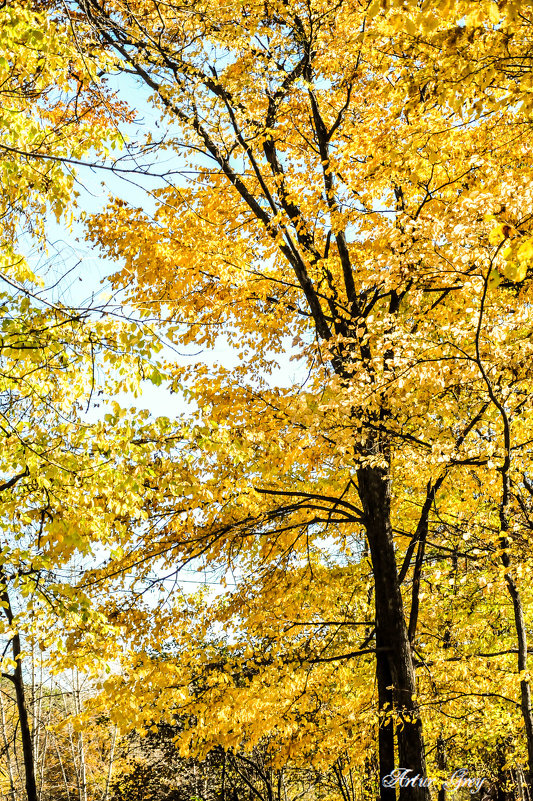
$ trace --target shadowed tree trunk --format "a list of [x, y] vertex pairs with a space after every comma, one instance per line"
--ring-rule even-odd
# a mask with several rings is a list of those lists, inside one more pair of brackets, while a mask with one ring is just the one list
[[[22, 670], [22, 659], [20, 635], [17, 631], [13, 636], [11, 642], [12, 656], [16, 666], [12, 674], [5, 673], [1, 674], [13, 683], [15, 690], [16, 700], [23, 754], [27, 801], [38, 801], [35, 774], [33, 740], [29, 722]], [[14, 617], [4, 576], [0, 573], [0, 581], [3, 585], [1, 592], [4, 614], [10, 626], [13, 625]]]
[[[415, 675], [404, 612], [394, 548], [390, 514], [390, 477], [384, 468], [367, 467], [358, 470], [359, 493], [365, 516], [365, 524], [372, 560], [375, 588], [376, 640], [380, 647], [385, 647], [383, 662], [377, 671], [378, 687], [378, 698], [384, 701], [388, 699], [388, 687], [392, 678], [394, 711], [399, 723], [397, 737], [399, 767], [412, 771], [407, 777], [413, 780], [412, 785], [399, 788], [399, 799], [415, 799], [419, 801], [429, 801], [429, 788], [419, 786], [414, 777], [426, 778], [426, 767], [422, 726], [417, 705]], [[393, 796], [382, 784], [383, 776], [390, 772], [391, 756], [391, 731], [384, 727], [379, 740], [380, 763], [383, 750], [384, 765], [380, 764], [381, 798], [389, 800]]]

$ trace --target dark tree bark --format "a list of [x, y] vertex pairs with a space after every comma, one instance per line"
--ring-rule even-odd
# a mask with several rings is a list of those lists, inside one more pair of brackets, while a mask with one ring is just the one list
[[376, 674], [378, 693], [379, 720], [378, 741], [380, 797], [381, 801], [395, 801], [396, 797], [395, 787], [385, 787], [382, 780], [395, 769], [395, 745], [394, 724], [392, 715], [393, 709], [392, 677], [391, 675], [388, 656], [382, 649], [388, 647], [380, 640], [381, 632], [376, 631], [376, 644], [377, 648], [376, 665]]
[[[22, 670], [21, 647], [20, 635], [16, 632], [13, 636], [11, 643], [12, 653], [16, 666], [12, 674], [5, 673], [1, 674], [13, 683], [15, 689], [17, 709], [21, 736], [24, 766], [27, 801], [38, 801], [37, 789], [36, 785], [32, 734], [29, 723]], [[0, 574], [0, 580], [3, 584], [1, 595], [5, 615], [10, 625], [12, 625], [14, 617], [4, 577]]]
[[[426, 779], [425, 755], [421, 721], [417, 704], [415, 674], [402, 600], [390, 519], [390, 478], [385, 468], [363, 467], [358, 470], [358, 489], [365, 516], [365, 524], [372, 560], [375, 588], [376, 639], [388, 648], [384, 652], [392, 680], [394, 709], [399, 724], [397, 734], [399, 767], [410, 770], [409, 778]], [[413, 781], [413, 786], [399, 787], [399, 798], [414, 801], [429, 801], [429, 790]], [[386, 670], [381, 668], [378, 674], [378, 696], [386, 698], [387, 687], [382, 685], [388, 680]], [[389, 746], [383, 734], [383, 749], [389, 754]]]
[[28, 801], [37, 801], [37, 793], [34, 764], [33, 749], [33, 742], [27, 710], [22, 669], [20, 638], [16, 633], [13, 638], [12, 645], [13, 657], [17, 663], [12, 679], [15, 689], [21, 736], [23, 753], [25, 776], [25, 784]]
[[[446, 771], [447, 765], [447, 756], [445, 742], [441, 733], [437, 739], [437, 766], [442, 772]], [[446, 801], [447, 795], [445, 784], [443, 781], [438, 791], [438, 801]]]

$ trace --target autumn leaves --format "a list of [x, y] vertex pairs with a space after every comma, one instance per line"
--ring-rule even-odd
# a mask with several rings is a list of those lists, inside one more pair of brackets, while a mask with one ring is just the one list
[[[531, 324], [531, 131], [524, 91], [529, 67], [517, 48], [531, 44], [530, 18], [514, 4], [444, 2], [431, 9], [407, 3], [268, 2], [245, 7], [238, 3], [79, 0], [69, 5], [60, 43], [83, 61], [88, 52], [100, 71], [136, 77], [152, 92], [153, 103], [178, 134], [163, 144], [173, 160], [165, 188], [156, 190], [150, 210], [120, 200], [88, 221], [88, 236], [116, 265], [114, 286], [125, 290], [128, 305], [177, 348], [212, 348], [222, 334], [240, 356], [235, 369], [176, 361], [154, 367], [150, 360], [159, 345], [145, 329], [84, 315], [75, 325], [68, 309], [45, 312], [41, 381], [53, 381], [66, 421], [28, 409], [28, 419], [44, 420], [42, 436], [61, 444], [53, 471], [41, 443], [24, 462], [39, 490], [23, 527], [27, 551], [6, 576], [6, 588], [23, 572], [38, 595], [45, 573], [69, 564], [75, 554], [107, 549], [105, 567], [80, 576], [76, 590], [86, 598], [85, 617], [54, 578], [52, 610], [70, 609], [67, 659], [81, 659], [84, 636], [123, 666], [108, 681], [117, 724], [186, 718], [181, 747], [204, 755], [210, 748], [259, 744], [265, 733], [280, 759], [330, 765], [340, 753], [383, 798], [428, 798], [428, 783], [387, 788], [379, 781], [398, 767], [422, 776], [463, 768], [466, 756], [494, 776], [503, 741], [514, 766], [533, 760], [527, 638], [530, 618]], [[143, 376], [187, 394], [191, 413], [156, 419], [118, 409], [91, 427], [73, 413], [71, 372], [56, 361], [55, 327], [70, 331], [84, 385], [98, 379], [107, 394]], [[217, 596], [167, 593], [143, 603], [146, 590], [191, 563], [213, 571], [229, 588]], [[292, 366], [279, 386], [269, 378], [290, 342]], [[75, 151], [85, 123], [76, 118], [60, 144]], [[91, 626], [115, 636], [99, 646]], [[3, 325], [22, 325], [20, 308]], [[43, 93], [43, 120], [54, 98]], [[87, 67], [85, 91], [96, 91]]]

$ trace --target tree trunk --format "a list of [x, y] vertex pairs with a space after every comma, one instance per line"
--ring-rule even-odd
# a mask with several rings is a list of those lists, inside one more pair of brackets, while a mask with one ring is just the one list
[[[444, 774], [447, 768], [447, 758], [445, 742], [441, 732], [437, 739], [437, 766]], [[447, 793], [445, 785], [445, 778], [443, 778], [438, 791], [438, 801], [446, 801], [447, 797]]]
[[393, 707], [392, 679], [388, 657], [384, 649], [386, 645], [380, 638], [380, 633], [376, 632], [376, 644], [377, 648], [376, 663], [376, 676], [378, 692], [379, 721], [378, 736], [379, 778], [381, 801], [396, 801], [396, 792], [394, 786], [385, 786], [382, 779], [391, 774], [395, 767], [395, 749]]
[[[116, 739], [117, 729], [117, 725], [115, 725], [113, 731], [111, 742], [107, 776], [106, 781], [104, 794], [101, 801], [108, 801], [110, 784], [111, 784], [112, 771], [113, 767]], [[224, 798], [222, 797], [221, 801], [224, 801]]]
[[38, 801], [34, 765], [33, 742], [27, 711], [22, 670], [21, 651], [20, 638], [18, 632], [13, 636], [12, 645], [13, 658], [16, 662], [16, 667], [12, 676], [10, 677], [15, 687], [16, 699], [22, 743], [25, 775], [25, 784], [28, 801]]
[[[78, 779], [78, 791], [79, 801], [87, 801], [87, 792], [86, 769], [85, 753], [83, 731], [79, 731], [78, 736], [77, 753], [79, 768], [77, 773]], [[81, 705], [82, 707], [79, 679], [79, 674], [77, 670], [73, 670], [72, 675], [72, 680], [74, 707], [75, 713], [78, 716], [81, 712]]]
[[[13, 636], [11, 642], [12, 653], [15, 664], [13, 674], [2, 674], [13, 683], [15, 689], [17, 709], [22, 743], [27, 801], [38, 801], [35, 774], [33, 740], [29, 722], [22, 670], [21, 647], [20, 635], [17, 631]], [[3, 602], [3, 610], [10, 626], [13, 626], [14, 618], [9, 595], [5, 578], [0, 570], [0, 582], [4, 583], [0, 594]]]
[[518, 643], [518, 670], [521, 676], [520, 684], [521, 700], [521, 708], [525, 731], [528, 756], [528, 770], [525, 776], [525, 781], [529, 795], [533, 795], [533, 715], [530, 683], [527, 676], [528, 649], [526, 628], [521, 597], [515, 582], [509, 570], [510, 560], [505, 549], [502, 555], [502, 562], [507, 570], [505, 578], [509, 594], [512, 600]]
[[[371, 556], [375, 587], [376, 640], [378, 647], [387, 649], [377, 652], [384, 655], [392, 681], [395, 717], [398, 721], [397, 733], [399, 768], [410, 771], [405, 778], [413, 780], [407, 785], [399, 788], [399, 801], [429, 801], [429, 789], [420, 785], [420, 780], [426, 779], [426, 766], [422, 726], [417, 705], [415, 674], [405, 618], [397, 568], [390, 517], [390, 478], [387, 469], [374, 467], [361, 467], [357, 473], [359, 494], [365, 515], [365, 524]], [[387, 699], [388, 672], [381, 663], [378, 672], [378, 700]], [[390, 731], [387, 736], [383, 732], [383, 752], [388, 764], [380, 769], [380, 781], [390, 762]], [[389, 801], [390, 795], [381, 795]]]
[[6, 756], [11, 797], [11, 801], [16, 801], [16, 796], [10, 747], [7, 735], [7, 729], [3, 698], [3, 691], [0, 687], [0, 708], [2, 727], [3, 748]]

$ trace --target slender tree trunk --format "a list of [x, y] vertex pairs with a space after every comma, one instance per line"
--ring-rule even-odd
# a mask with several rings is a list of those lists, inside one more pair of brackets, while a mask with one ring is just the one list
[[[357, 472], [359, 494], [365, 515], [365, 524], [371, 555], [375, 587], [376, 641], [387, 650], [378, 652], [385, 654], [393, 687], [394, 711], [399, 723], [397, 734], [399, 767], [411, 771], [407, 776], [413, 780], [412, 785], [398, 788], [400, 801], [429, 801], [429, 789], [419, 785], [419, 781], [426, 778], [425, 754], [421, 720], [416, 700], [416, 688], [415, 675], [402, 600], [390, 519], [390, 478], [386, 469], [373, 467], [362, 467]], [[386, 699], [388, 677], [385, 669], [380, 667], [378, 674], [378, 697]], [[383, 741], [384, 755], [390, 760], [389, 746], [384, 734]]]
[[[27, 801], [38, 801], [35, 774], [34, 753], [33, 740], [29, 722], [22, 670], [22, 656], [20, 636], [17, 631], [12, 637], [11, 646], [15, 667], [12, 674], [2, 674], [13, 683], [15, 689], [16, 701], [22, 744]], [[0, 571], [0, 581], [3, 585], [1, 592], [4, 613], [10, 625], [13, 625], [14, 617], [7, 588], [7, 583], [4, 576]]]
[[[79, 761], [79, 771], [78, 775], [79, 779], [79, 801], [87, 801], [86, 763], [85, 758], [85, 753], [83, 731], [78, 732], [78, 747], [77, 749]], [[73, 696], [75, 707], [75, 712], [77, 715], [81, 713], [81, 695], [79, 681], [79, 675], [77, 671], [73, 671]]]
[[0, 689], [0, 707], [2, 726], [2, 736], [6, 757], [11, 797], [12, 801], [16, 801], [16, 797], [13, 773], [10, 749], [7, 734], [7, 730], [2, 689]]
[[22, 669], [20, 636], [17, 632], [13, 637], [12, 644], [13, 657], [16, 663], [16, 666], [11, 678], [15, 688], [17, 708], [18, 712], [24, 762], [25, 778], [25, 784], [27, 797], [27, 801], [38, 801], [33, 752], [33, 740], [27, 710]]
[[[437, 765], [440, 771], [445, 772], [447, 767], [447, 758], [445, 742], [441, 733], [438, 735], [437, 742]], [[445, 780], [443, 780], [438, 792], [438, 801], [446, 801], [447, 795], [445, 787]]]
[[[70, 794], [69, 785], [65, 770], [61, 756], [60, 750], [56, 740], [54, 740], [54, 746], [56, 751], [61, 772], [63, 779], [67, 801], [70, 801]], [[104, 800], [107, 801], [107, 799]]]
[[481, 374], [486, 384], [490, 400], [498, 411], [502, 421], [504, 453], [503, 464], [498, 468], [501, 475], [502, 489], [499, 513], [501, 534], [499, 543], [501, 550], [501, 562], [505, 569], [505, 581], [512, 601], [518, 642], [518, 669], [521, 674], [521, 709], [524, 722], [528, 754], [528, 773], [526, 780], [529, 794], [533, 795], [533, 720], [530, 683], [526, 676], [528, 650], [525, 624], [520, 594], [512, 575], [508, 535], [511, 498], [511, 427], [507, 411], [504, 404], [497, 396], [488, 373], [485, 369], [481, 358], [480, 341], [485, 303], [490, 275], [486, 274], [476, 335], [476, 360]]
[[333, 764], [332, 768], [336, 781], [338, 787], [342, 797], [343, 801], [352, 801], [352, 797], [350, 794], [348, 786], [345, 778], [343, 772], [343, 766], [341, 758], [338, 758], [336, 762]]
[[222, 765], [221, 789], [220, 794], [220, 801], [226, 801], [226, 752], [223, 750]]
[[[41, 799], [44, 793], [45, 781], [45, 774], [47, 755], [49, 743], [49, 727], [51, 719], [51, 705], [49, 703], [47, 713], [47, 721], [43, 733], [42, 742], [38, 759], [35, 764], [39, 766], [39, 792]], [[41, 709], [41, 700], [38, 707]], [[42, 711], [40, 713], [41, 716]]]
[[104, 794], [101, 801], [107, 801], [109, 794], [109, 790], [111, 781], [112, 771], [114, 760], [115, 746], [116, 742], [117, 726], [115, 725], [113, 730], [110, 749], [109, 761], [105, 787]]
[[32, 739], [33, 743], [33, 756], [34, 764], [37, 768], [38, 763], [39, 745], [39, 728], [36, 721], [40, 721], [40, 715], [37, 714], [36, 705], [37, 701], [36, 694], [35, 659], [34, 645], [32, 641], [30, 658], [31, 674], [31, 694], [29, 707], [33, 724], [33, 735]]
[[[76, 783], [76, 794], [79, 801], [81, 798], [81, 789], [82, 783], [81, 768], [79, 764], [79, 754], [78, 749], [75, 744], [74, 731], [71, 723], [68, 724], [68, 737], [70, 749], [71, 765], [74, 772]], [[65, 694], [61, 689], [61, 694], [66, 717], [72, 711], [72, 707], [69, 708]], [[74, 688], [70, 694], [72, 696], [74, 707], [74, 711], [77, 711], [77, 704], [75, 696], [75, 691]]]
[[515, 770], [516, 795], [519, 801], [526, 801], [528, 796], [527, 786], [525, 786], [525, 779], [524, 772], [522, 766], [518, 765]]
[[[525, 780], [530, 795], [533, 791], [533, 717], [530, 682], [525, 676], [527, 669], [528, 648], [525, 622], [521, 597], [515, 582], [510, 573], [506, 571], [505, 578], [509, 594], [512, 600], [518, 644], [518, 671], [523, 677], [520, 682], [521, 700], [521, 710], [524, 723], [528, 756], [528, 770]], [[509, 557], [505, 550], [502, 556], [502, 561], [505, 567], [509, 568]]]

